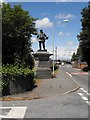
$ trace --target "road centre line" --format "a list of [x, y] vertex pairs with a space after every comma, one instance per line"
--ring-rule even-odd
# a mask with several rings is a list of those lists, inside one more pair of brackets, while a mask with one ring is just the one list
[[71, 77], [73, 76], [69, 73], [67, 71], [66, 74], [67, 74]]
[[0, 115], [0, 118], [24, 118], [24, 117], [27, 107], [25, 107], [19, 106], [21, 107], [0, 107], [0, 109], [10, 109], [11, 108], [11, 109], [7, 115]]
[[[79, 84], [73, 77], [70, 73], [66, 72], [66, 74], [70, 76], [77, 85]], [[78, 87], [79, 87], [79, 86], [78, 85]]]

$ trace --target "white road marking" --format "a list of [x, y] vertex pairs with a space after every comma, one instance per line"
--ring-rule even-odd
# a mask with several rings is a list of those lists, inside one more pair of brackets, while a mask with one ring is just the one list
[[25, 107], [19, 106], [21, 107], [0, 107], [0, 109], [10, 109], [11, 108], [11, 109], [7, 115], [0, 115], [0, 118], [24, 118], [24, 117], [27, 107]]
[[[82, 94], [83, 93], [78, 93], [79, 96], [85, 101], [86, 101], [87, 104], [90, 105], [90, 101], [87, 100], [89, 99]], [[82, 89], [83, 89], [83, 88], [82, 87]]]
[[1, 107], [0, 108], [1, 109], [10, 109], [11, 108], [11, 109], [16, 107]]
[[78, 96], [79, 94], [82, 98], [82, 99], [86, 101], [87, 100], [89, 99], [82, 94], [83, 93], [78, 93]]
[[72, 78], [74, 82], [78, 85], [78, 83], [73, 77], [70, 73], [66, 72], [66, 74], [67, 74]]
[[87, 92], [86, 94], [90, 96], [90, 93]]
[[77, 93], [81, 96], [83, 96], [83, 94], [81, 93]]
[[81, 98], [86, 101], [87, 99], [88, 101], [88, 98], [84, 96], [84, 97]]
[[66, 74], [67, 74], [71, 77], [73, 76], [69, 73], [67, 71]]
[[84, 89], [83, 92], [87, 93], [86, 89], [85, 91]]
[[90, 105], [90, 101], [86, 101], [87, 104]]
[[84, 88], [80, 88], [83, 92], [87, 92]]
[[89, 93], [83, 88], [79, 88], [88, 95], [90, 95], [90, 93]]
[[85, 88], [80, 88], [82, 90]]

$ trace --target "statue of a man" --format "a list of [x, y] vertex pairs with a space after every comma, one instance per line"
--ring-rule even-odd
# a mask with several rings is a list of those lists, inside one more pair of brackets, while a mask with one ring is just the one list
[[41, 50], [41, 43], [42, 45], [44, 50], [46, 51], [45, 46], [45, 40], [48, 39], [48, 38], [44, 32], [42, 31], [44, 30], [40, 30], [40, 31], [37, 36], [37, 39], [40, 39], [38, 40], [39, 42], [39, 50]]

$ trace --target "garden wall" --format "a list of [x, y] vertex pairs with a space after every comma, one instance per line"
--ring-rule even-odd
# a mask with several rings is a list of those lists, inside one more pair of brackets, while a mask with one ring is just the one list
[[25, 77], [21, 75], [21, 76], [16, 77], [15, 80], [10, 80], [8, 85], [3, 88], [2, 93], [3, 96], [7, 95], [11, 95], [19, 93], [22, 93], [26, 91], [31, 90], [33, 89], [34, 85], [33, 77], [30, 75], [29, 75]]

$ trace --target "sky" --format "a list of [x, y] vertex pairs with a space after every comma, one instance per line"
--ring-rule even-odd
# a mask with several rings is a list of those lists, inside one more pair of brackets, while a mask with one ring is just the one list
[[[81, 13], [82, 9], [88, 5], [88, 2], [60, 2], [56, 1], [58, 2], [17, 2], [13, 2], [9, 3], [13, 6], [15, 4], [21, 4], [23, 9], [29, 11], [30, 15], [35, 18], [39, 18], [38, 19], [36, 22], [36, 27], [38, 28], [38, 32], [40, 29], [44, 29], [43, 30], [49, 38], [50, 39], [46, 40], [46, 48], [49, 53], [53, 52], [53, 39], [54, 41], [54, 48], [58, 47], [57, 48], [57, 58], [63, 60], [61, 59], [66, 59], [70, 60], [73, 53], [77, 50], [79, 43], [77, 39], [77, 35], [80, 33], [81, 29], [81, 23], [80, 21], [81, 17]], [[37, 51], [39, 49], [38, 42], [36, 40], [36, 36], [32, 36], [32, 42], [33, 40], [32, 47], [34, 51]], [[68, 20], [68, 22], [65, 22], [65, 20]]]
[[9, 2], [89, 2], [89, 0], [0, 0], [0, 2], [6, 2], [4, 1]]

